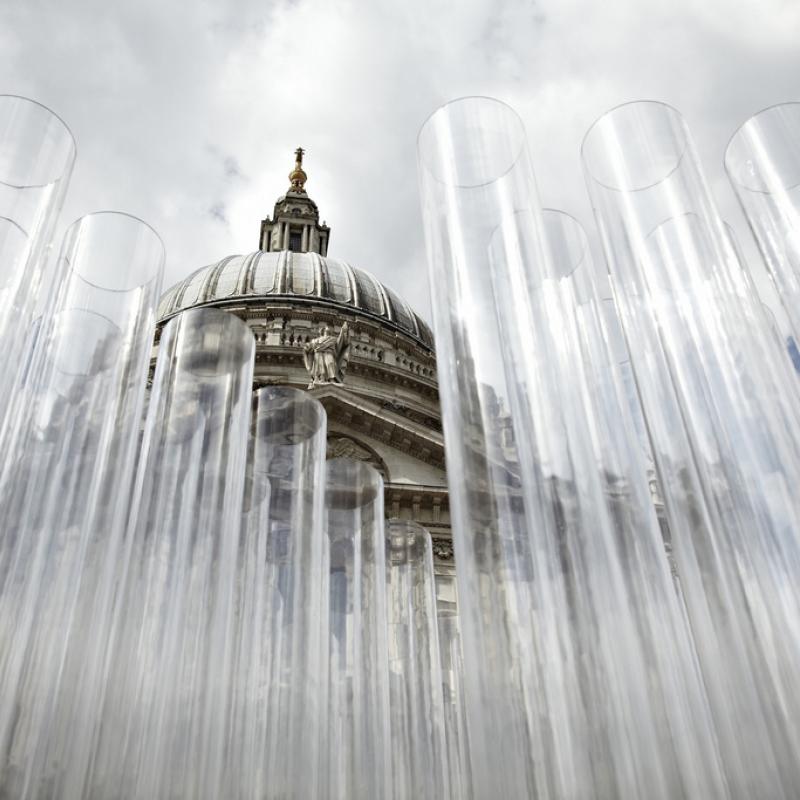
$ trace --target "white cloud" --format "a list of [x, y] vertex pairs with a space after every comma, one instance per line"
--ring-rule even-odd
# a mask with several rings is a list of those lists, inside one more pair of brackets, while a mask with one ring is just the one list
[[591, 223], [577, 154], [583, 134], [597, 115], [623, 101], [645, 97], [665, 100], [683, 111], [691, 125], [722, 208], [744, 239], [745, 233], [720, 166], [723, 148], [733, 129], [758, 108], [793, 97], [800, 60], [795, 41], [800, 14], [796, 3], [767, 0], [739, 3], [716, 0], [618, 0], [614, 2], [492, 0], [378, 2], [256, 1], [106, 3], [98, 0], [12, 0], [0, 7], [0, 69], [8, 92], [26, 94], [52, 107], [70, 124], [78, 142], [79, 158], [63, 222], [97, 208], [120, 208], [145, 218], [163, 235], [168, 251], [167, 283], [227, 254], [256, 249], [259, 223], [285, 188], [295, 146], [307, 148], [308, 189], [332, 228], [331, 253], [377, 274], [429, 317], [416, 177], [415, 138], [422, 121], [439, 103], [464, 94], [492, 94], [516, 106], [528, 125], [544, 204], [563, 208]]

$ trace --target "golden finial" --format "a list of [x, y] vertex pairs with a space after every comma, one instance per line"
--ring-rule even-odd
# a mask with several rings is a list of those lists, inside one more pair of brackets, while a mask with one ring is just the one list
[[295, 152], [296, 159], [294, 168], [289, 177], [291, 183], [290, 190], [300, 192], [304, 192], [304, 185], [307, 179], [307, 175], [302, 168], [302, 164], [303, 156], [305, 151], [302, 147], [298, 147]]

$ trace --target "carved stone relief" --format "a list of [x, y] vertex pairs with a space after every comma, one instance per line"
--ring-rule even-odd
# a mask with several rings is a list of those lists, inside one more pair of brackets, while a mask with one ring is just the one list
[[386, 468], [377, 455], [350, 437], [338, 435], [334, 435], [328, 437], [327, 446], [327, 459], [342, 457], [365, 462], [376, 469], [386, 481], [388, 478]]

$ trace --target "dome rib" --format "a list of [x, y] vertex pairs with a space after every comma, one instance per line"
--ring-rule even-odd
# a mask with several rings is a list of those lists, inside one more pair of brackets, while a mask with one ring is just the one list
[[309, 253], [314, 271], [314, 283], [315, 289], [314, 294], [319, 297], [323, 297], [328, 290], [328, 275], [327, 270], [324, 266], [318, 254], [314, 253]]
[[339, 262], [342, 266], [346, 274], [351, 288], [352, 302], [355, 308], [361, 308], [361, 302], [359, 289], [354, 268], [348, 263], [344, 261]]
[[207, 280], [204, 284], [199, 295], [204, 303], [207, 296], [219, 296], [218, 290], [220, 277], [229, 264], [238, 257], [234, 255], [221, 260], [210, 273]]
[[252, 292], [252, 276], [256, 270], [254, 266], [259, 255], [258, 251], [247, 256], [244, 260], [237, 278], [236, 291], [240, 294], [248, 294]]
[[273, 286], [275, 294], [287, 294], [287, 275], [289, 264], [289, 251], [279, 251], [278, 256]]

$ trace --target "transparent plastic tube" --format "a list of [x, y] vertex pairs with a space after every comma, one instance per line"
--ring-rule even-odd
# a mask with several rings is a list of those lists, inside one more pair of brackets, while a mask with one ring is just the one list
[[447, 751], [448, 778], [450, 789], [450, 796], [455, 800], [472, 800], [473, 795], [464, 687], [464, 667], [458, 616], [456, 607], [445, 607], [437, 601], [437, 621], [441, 662], [443, 704]]
[[329, 664], [327, 730], [327, 773], [321, 781], [321, 795], [340, 800], [391, 797], [392, 761], [389, 722], [389, 683], [387, 651], [386, 568], [383, 502], [383, 483], [379, 472], [362, 462], [338, 458], [327, 462], [326, 493], [326, 516], [330, 558], [328, 615], [329, 621], [328, 656]]
[[449, 798], [446, 737], [445, 733], [431, 538], [422, 526], [410, 521], [392, 519], [386, 523], [386, 570], [390, 706], [393, 767], [393, 797]]
[[[677, 649], [685, 653], [685, 640], [647, 492], [628, 490], [624, 514], [613, 500], [610, 475], [640, 488], [645, 478], [627, 474], [630, 464], [611, 461], [615, 443], [629, 434], [609, 424], [619, 412], [614, 394], [593, 395], [574, 320], [576, 299], [565, 292], [563, 278], [576, 266], [567, 247], [545, 235], [521, 122], [511, 110], [494, 100], [470, 98], [447, 105], [432, 116], [420, 134], [419, 153], [447, 451], [465, 662], [476, 667], [466, 672], [470, 746], [476, 796], [536, 797], [673, 797], [684, 792], [710, 797], [723, 795], [712, 738], [708, 736], [703, 696], [691, 667], [671, 672], [677, 660], [666, 645], [653, 646], [659, 636], [683, 635]], [[692, 713], [698, 713], [699, 725], [686, 724]]]
[[636, 380], [624, 335], [610, 287], [606, 276], [599, 288], [598, 295], [601, 299], [600, 308], [612, 371], [616, 366], [616, 371], [621, 393], [621, 405], [627, 410], [634, 432], [639, 454], [644, 462], [651, 498], [656, 508], [662, 535], [670, 563], [673, 579], [677, 586], [677, 575], [672, 556], [671, 540], [663, 506], [663, 498], [661, 494], [646, 424], [636, 384]]
[[237, 797], [320, 797], [319, 772], [320, 733], [323, 728], [325, 708], [327, 629], [326, 604], [328, 570], [324, 528], [325, 466], [327, 419], [321, 404], [303, 390], [267, 386], [256, 393], [242, 533], [242, 589], [240, 593], [239, 680], [236, 727], [240, 739], [229, 748], [231, 753], [242, 753], [242, 771], [234, 764], [227, 782], [230, 787], [242, 781]]
[[53, 313], [42, 322], [32, 369], [18, 390], [18, 419], [4, 440], [0, 479], [0, 648], [0, 752], [0, 787], [11, 796], [36, 795], [52, 784], [60, 751], [75, 732], [71, 701], [76, 691], [75, 676], [65, 664], [68, 644], [85, 654], [95, 645], [93, 622], [105, 614], [99, 599], [108, 589], [106, 567], [115, 560], [124, 532], [132, 489], [144, 394], [164, 261], [163, 245], [155, 232], [142, 221], [121, 213], [95, 213], [79, 219], [67, 230], [60, 257], [64, 278], [55, 297]]
[[613, 525], [617, 553], [628, 598], [635, 598], [632, 610], [647, 658], [650, 712], [666, 719], [670, 737], [665, 746], [675, 748], [683, 785], [671, 788], [671, 793], [685, 792], [689, 796], [726, 796], [725, 781], [722, 777], [712, 721], [696, 659], [694, 644], [686, 622], [682, 599], [676, 594], [667, 553], [668, 534], [655, 513], [652, 461], [642, 414], [632, 381], [626, 351], [622, 364], [617, 314], [610, 318], [603, 290], [607, 284], [593, 263], [589, 242], [580, 222], [562, 212], [545, 208], [543, 218], [553, 266], [562, 276], [560, 286], [565, 313], [565, 328], [571, 325], [586, 376], [587, 408], [599, 473], [603, 476], [605, 499]]
[[582, 149], [586, 178], [606, 254], [666, 506], [674, 554], [703, 672], [727, 777], [734, 797], [791, 797], [798, 784], [798, 696], [795, 690], [800, 662], [798, 617], [798, 507], [791, 497], [798, 480], [798, 423], [790, 375], [771, 339], [766, 320], [710, 197], [685, 123], [675, 110], [660, 103], [640, 102], [618, 107], [599, 119], [586, 136]]
[[76, 150], [72, 134], [62, 120], [46, 107], [23, 97], [0, 95], [0, 375], [0, 430], [3, 423], [19, 365], [24, 361], [25, 345], [39, 296], [55, 222], [61, 209], [75, 160]]
[[248, 327], [232, 314], [212, 309], [193, 309], [166, 324], [160, 342], [137, 477], [138, 506], [132, 519], [127, 589], [116, 618], [117, 625], [99, 729], [95, 733], [98, 750], [85, 794], [103, 796], [167, 797], [172, 796], [227, 796], [222, 780], [226, 759], [226, 737], [233, 655], [238, 536], [246, 466], [255, 342]]
[[762, 110], [742, 125], [731, 138], [725, 153], [725, 168], [747, 219], [791, 324], [795, 340], [800, 340], [800, 103], [785, 103]]
[[437, 363], [445, 436], [463, 652], [466, 669], [464, 685], [475, 796], [521, 798], [540, 794], [531, 755], [533, 731], [528, 724], [526, 672], [534, 670], [534, 641], [528, 621], [533, 611], [532, 561], [528, 536], [531, 513], [520, 501], [519, 481], [514, 470], [514, 428], [509, 415], [509, 389], [500, 356], [506, 349], [495, 310], [487, 247], [498, 220], [497, 204], [512, 210], [528, 198], [527, 153], [521, 121], [509, 127], [510, 108], [487, 98], [466, 98], [437, 110], [424, 125], [418, 138], [418, 163], [437, 349]]
[[[529, 505], [554, 515], [532, 531], [535, 573], [551, 576], [538, 608], [567, 631], [575, 658], [575, 685], [559, 700], [559, 687], [551, 665], [543, 658], [538, 670], [548, 687], [538, 700], [553, 719], [561, 705], [570, 710], [572, 745], [586, 760], [588, 771], [571, 779], [581, 785], [578, 795], [672, 797], [685, 792], [688, 796], [725, 796], [705, 700], [685, 622], [672, 585], [663, 544], [635, 436], [607, 349], [588, 246], [582, 227], [570, 216], [549, 210], [542, 214], [547, 258], [535, 257], [534, 227], [523, 213], [505, 219], [490, 245], [499, 310], [513, 308], [509, 339], [522, 341], [526, 327], [532, 341], [513, 366], [521, 388], [513, 403], [531, 455], [522, 457], [521, 474]], [[542, 475], [524, 472], [529, 459], [544, 467]], [[545, 758], [549, 745], [543, 736], [541, 757]]]

